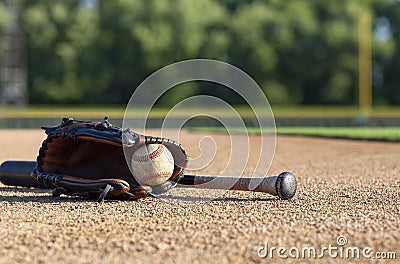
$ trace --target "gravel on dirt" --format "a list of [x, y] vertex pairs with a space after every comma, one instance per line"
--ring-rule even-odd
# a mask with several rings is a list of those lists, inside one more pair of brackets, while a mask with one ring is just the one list
[[[278, 136], [275, 155], [269, 174], [277, 174], [282, 171], [292, 171], [298, 178], [298, 190], [293, 200], [285, 201], [267, 194], [235, 191], [221, 192], [219, 197], [208, 202], [192, 203], [181, 203], [155, 198], [148, 198], [135, 202], [119, 202], [111, 201], [102, 203], [67, 197], [53, 198], [50, 191], [0, 185], [0, 263], [197, 263], [268, 263], [281, 260], [276, 250], [271, 252], [271, 247], [288, 249], [282, 255], [296, 254], [295, 247], [300, 250], [300, 256], [296, 259], [289, 256], [289, 262], [309, 262], [311, 258], [301, 258], [301, 250], [305, 247], [314, 247], [319, 255], [323, 247], [350, 248], [371, 248], [369, 256], [374, 257], [377, 252], [395, 252], [400, 259], [399, 243], [400, 239], [400, 182], [399, 143], [387, 143], [285, 136]], [[0, 130], [0, 162], [7, 160], [34, 160], [44, 135], [40, 130]], [[196, 173], [214, 175], [221, 174], [230, 158], [230, 141], [226, 135], [208, 135], [183, 131], [180, 140], [193, 158], [200, 154], [198, 143], [203, 136], [211, 136], [218, 148], [212, 165], [204, 168]], [[172, 194], [178, 200], [193, 197], [199, 194], [188, 189], [175, 189]], [[326, 250], [320, 263], [353, 262], [357, 260], [330, 256]], [[248, 175], [255, 167], [258, 155], [251, 153], [244, 175]], [[252, 146], [259, 146], [260, 137], [252, 136], [250, 142]], [[360, 261], [369, 260], [360, 255]]]

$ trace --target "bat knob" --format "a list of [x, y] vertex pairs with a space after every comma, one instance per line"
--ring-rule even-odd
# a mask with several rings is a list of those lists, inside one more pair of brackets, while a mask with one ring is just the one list
[[297, 187], [297, 183], [296, 178], [292, 173], [288, 172], [283, 172], [278, 175], [278, 177], [276, 181], [276, 188], [278, 196], [282, 199], [286, 200], [290, 199], [295, 195]]

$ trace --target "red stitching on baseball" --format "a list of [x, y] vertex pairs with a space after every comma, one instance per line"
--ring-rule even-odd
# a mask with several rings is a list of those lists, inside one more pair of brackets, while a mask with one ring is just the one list
[[139, 156], [135, 154], [132, 157], [133, 160], [140, 163], [150, 161], [148, 160], [152, 160], [160, 156], [164, 149], [163, 148], [164, 146], [160, 144], [157, 149], [153, 152], [149, 154], [141, 156]]
[[157, 149], [158, 150], [156, 150], [148, 155], [150, 160], [152, 160], [160, 156], [164, 149], [164, 146], [160, 144]]
[[149, 175], [144, 178], [143, 181], [153, 180], [154, 179], [163, 178], [171, 176], [171, 173], [169, 172], [167, 172], [163, 171], [165, 172], [160, 172]]

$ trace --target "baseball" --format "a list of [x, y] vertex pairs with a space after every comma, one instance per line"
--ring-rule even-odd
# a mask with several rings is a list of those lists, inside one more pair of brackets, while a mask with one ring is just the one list
[[160, 144], [149, 144], [142, 147], [135, 151], [132, 157], [132, 168], [134, 175], [136, 179], [140, 184], [157, 185], [161, 184], [165, 182], [169, 179], [173, 172], [174, 168], [174, 161], [173, 157], [171, 153], [164, 145]]

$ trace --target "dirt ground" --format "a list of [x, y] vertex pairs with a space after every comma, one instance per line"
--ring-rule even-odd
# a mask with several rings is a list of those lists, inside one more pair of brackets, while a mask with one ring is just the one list
[[[316, 259], [307, 257], [310, 248], [316, 248], [316, 257], [321, 263], [358, 262], [396, 263], [400, 258], [399, 242], [400, 238], [400, 165], [399, 160], [400, 144], [279, 136], [274, 161], [268, 174], [276, 174], [282, 171], [291, 171], [297, 176], [298, 190], [293, 200], [285, 201], [267, 194], [249, 192], [229, 191], [210, 202], [195, 204], [172, 203], [161, 199], [149, 198], [134, 202], [108, 202], [100, 203], [67, 197], [53, 198], [47, 190], [8, 187], [0, 184], [0, 263], [267, 263], [279, 261], [278, 248], [282, 246], [280, 253], [290, 262], [308, 263]], [[44, 135], [40, 130], [0, 130], [0, 162], [7, 160], [34, 160]], [[217, 146], [217, 154], [212, 165], [197, 172], [212, 175], [221, 173], [229, 157], [230, 143], [225, 135], [212, 135]], [[181, 136], [182, 142], [192, 157], [199, 154], [197, 142], [204, 134], [184, 132]], [[182, 197], [198, 195], [190, 189], [176, 189]], [[394, 258], [391, 252], [396, 253], [396, 260], [377, 260], [378, 257]], [[259, 138], [251, 136], [250, 141], [253, 145], [258, 145]], [[251, 156], [248, 166], [254, 168], [255, 158]], [[360, 259], [353, 258], [352, 251], [360, 253]]]

